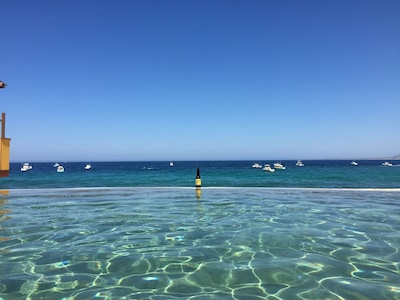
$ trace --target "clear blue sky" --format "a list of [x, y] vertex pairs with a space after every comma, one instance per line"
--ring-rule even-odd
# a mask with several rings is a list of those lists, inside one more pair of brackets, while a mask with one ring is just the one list
[[188, 160], [361, 158], [398, 155], [400, 151], [400, 0], [295, 0], [291, 1], [259, 0], [170, 0], [118, 0], [18, 1], [1, 1], [0, 16], [0, 79], [9, 85], [0, 91], [0, 110], [7, 113], [6, 137], [11, 138], [11, 161], [174, 160]]

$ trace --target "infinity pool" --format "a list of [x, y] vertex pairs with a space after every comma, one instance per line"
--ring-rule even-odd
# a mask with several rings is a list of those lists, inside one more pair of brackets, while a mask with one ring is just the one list
[[400, 190], [333, 189], [225, 188], [205, 188], [197, 191], [192, 188], [94, 188], [86, 189], [18, 190], [3, 191], [0, 195], [0, 299], [11, 299], [238, 299], [400, 299]]

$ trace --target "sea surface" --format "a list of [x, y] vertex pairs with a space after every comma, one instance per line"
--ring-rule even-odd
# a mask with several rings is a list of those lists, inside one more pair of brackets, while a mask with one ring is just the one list
[[[352, 166], [350, 160], [312, 160], [303, 162], [305, 167], [295, 167], [296, 161], [278, 161], [286, 166], [286, 170], [277, 170], [273, 173], [252, 168], [254, 161], [185, 161], [173, 162], [172, 168], [169, 162], [89, 162], [93, 168], [86, 172], [84, 168], [87, 162], [57, 162], [63, 165], [65, 169], [65, 173], [57, 173], [53, 162], [45, 163], [31, 163], [32, 169], [27, 172], [21, 172], [21, 163], [10, 163], [10, 177], [0, 178], [0, 189], [11, 189], [95, 187], [193, 187], [197, 167], [201, 170], [202, 183], [203, 187], [285, 187], [308, 188], [396, 188], [400, 187], [400, 161], [390, 161], [393, 167], [384, 167], [381, 160], [372, 160], [358, 161], [358, 166]], [[260, 161], [261, 165], [268, 164], [272, 166], [275, 161]]]
[[[391, 161], [393, 167], [384, 167], [379, 160], [358, 161], [359, 166], [352, 166], [349, 161], [305, 161], [305, 167], [295, 167], [296, 161], [281, 161], [287, 168], [271, 173], [252, 168], [253, 161], [226, 161], [174, 162], [172, 167], [169, 162], [91, 162], [92, 170], [84, 170], [85, 162], [64, 162], [65, 173], [57, 173], [53, 163], [33, 163], [30, 171], [20, 172], [21, 163], [12, 163], [9, 177], [0, 178], [0, 299], [297, 299], [400, 299], [400, 161]], [[201, 170], [202, 187], [197, 190], [194, 186], [197, 167]], [[271, 165], [276, 161], [260, 161]]]

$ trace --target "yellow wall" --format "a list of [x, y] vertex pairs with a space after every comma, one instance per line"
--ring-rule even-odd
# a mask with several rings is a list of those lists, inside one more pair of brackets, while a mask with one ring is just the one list
[[8, 138], [1, 138], [0, 151], [0, 177], [8, 176], [9, 175], [9, 171], [10, 151], [10, 139]]

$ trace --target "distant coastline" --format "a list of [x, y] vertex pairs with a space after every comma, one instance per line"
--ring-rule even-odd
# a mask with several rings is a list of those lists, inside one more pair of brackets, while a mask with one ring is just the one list
[[400, 160], [400, 154], [397, 155], [390, 157], [372, 158], [369, 160]]

